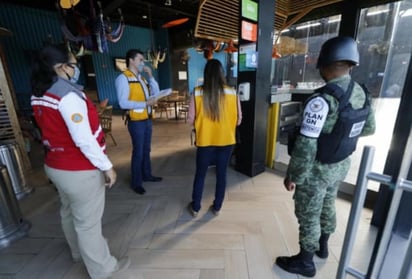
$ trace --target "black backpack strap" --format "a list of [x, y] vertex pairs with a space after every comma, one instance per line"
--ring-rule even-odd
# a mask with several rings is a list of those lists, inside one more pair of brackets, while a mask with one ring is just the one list
[[339, 86], [337, 84], [333, 83], [329, 83], [325, 85], [325, 86], [318, 89], [317, 92], [330, 95], [337, 99], [339, 103], [339, 111], [341, 111], [347, 104], [351, 95], [351, 93], [353, 90], [354, 85], [354, 81], [351, 79], [347, 89], [346, 92]]
[[370, 99], [371, 95], [369, 90], [363, 82], [362, 84], [359, 85], [362, 87], [362, 88], [364, 92], [366, 97], [364, 105], [364, 109], [365, 107], [370, 105]]

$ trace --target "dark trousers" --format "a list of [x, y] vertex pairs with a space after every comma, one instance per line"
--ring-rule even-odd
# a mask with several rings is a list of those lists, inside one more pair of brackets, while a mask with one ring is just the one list
[[194, 211], [199, 211], [201, 207], [201, 202], [206, 174], [209, 166], [215, 164], [216, 166], [216, 181], [215, 198], [213, 204], [215, 210], [220, 210], [225, 196], [227, 169], [233, 148], [233, 145], [217, 147], [213, 146], [207, 147], [198, 147], [196, 157], [196, 171], [193, 185], [192, 202], [192, 207]]
[[132, 141], [133, 148], [131, 160], [131, 187], [134, 188], [142, 187], [142, 180], [152, 177], [151, 168], [150, 154], [151, 148], [152, 126], [152, 121], [148, 119], [149, 120], [133, 121], [128, 121], [128, 128]]

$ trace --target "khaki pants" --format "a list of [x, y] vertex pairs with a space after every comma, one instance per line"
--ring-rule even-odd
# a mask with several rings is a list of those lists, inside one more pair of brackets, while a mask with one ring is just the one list
[[102, 226], [101, 221], [104, 209], [105, 199], [104, 175], [98, 170], [74, 171], [67, 171], [51, 168], [45, 165], [45, 171], [47, 175], [57, 188], [60, 196], [61, 204], [60, 210], [62, 227], [73, 257], [78, 258], [80, 254], [91, 278], [103, 278], [109, 276], [116, 269], [117, 261], [110, 253], [108, 245], [102, 234]]

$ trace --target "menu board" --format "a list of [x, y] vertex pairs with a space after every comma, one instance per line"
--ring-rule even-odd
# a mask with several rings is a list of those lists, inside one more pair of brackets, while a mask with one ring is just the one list
[[242, 9], [242, 17], [255, 21], [257, 21], [258, 11], [258, 4], [255, 2], [251, 0], [242, 0], [242, 5], [241, 3]]
[[257, 40], [257, 24], [249, 22], [242, 20], [241, 23], [241, 37], [242, 39], [254, 42]]

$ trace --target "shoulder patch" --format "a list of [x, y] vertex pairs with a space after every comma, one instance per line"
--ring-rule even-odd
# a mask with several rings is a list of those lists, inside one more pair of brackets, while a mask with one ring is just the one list
[[329, 109], [328, 103], [321, 97], [319, 96], [309, 100], [304, 109], [303, 118], [300, 131], [301, 134], [312, 138], [318, 138], [321, 132], [327, 117]]
[[74, 123], [78, 123], [82, 122], [83, 118], [82, 114], [78, 113], [74, 113], [73, 115], [72, 113], [71, 119]]

